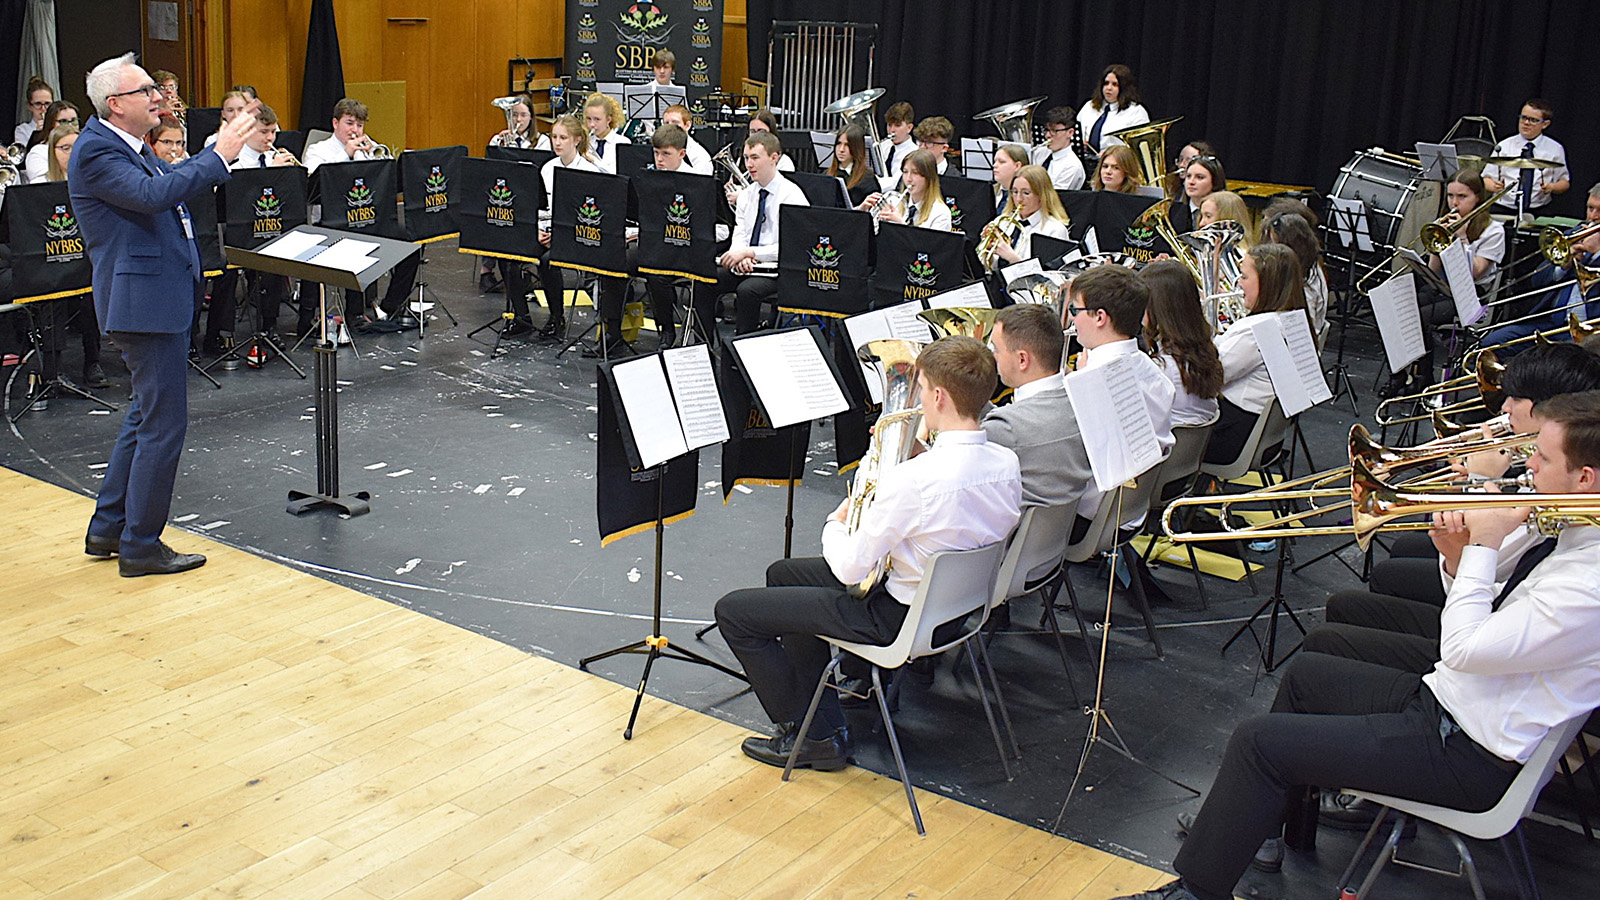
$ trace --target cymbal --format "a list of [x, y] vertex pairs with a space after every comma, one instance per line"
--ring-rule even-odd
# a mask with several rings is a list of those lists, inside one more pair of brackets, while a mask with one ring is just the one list
[[1562, 164], [1556, 161], [1532, 158], [1514, 157], [1491, 157], [1486, 160], [1486, 164], [1499, 166], [1504, 168], [1525, 169], [1545, 169], [1557, 167]]

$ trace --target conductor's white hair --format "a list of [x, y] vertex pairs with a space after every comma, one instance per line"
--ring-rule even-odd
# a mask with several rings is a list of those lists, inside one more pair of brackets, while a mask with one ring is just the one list
[[131, 51], [119, 57], [109, 59], [97, 65], [86, 77], [86, 91], [98, 115], [104, 118], [112, 115], [107, 102], [109, 97], [118, 92], [121, 80], [121, 70], [126, 66], [136, 65], [136, 55]]

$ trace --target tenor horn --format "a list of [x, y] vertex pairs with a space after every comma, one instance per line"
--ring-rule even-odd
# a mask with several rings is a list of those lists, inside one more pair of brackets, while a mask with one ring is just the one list
[[881, 140], [876, 121], [876, 103], [886, 92], [885, 88], [878, 87], [850, 94], [830, 104], [823, 109], [823, 114], [836, 114], [842, 116], [847, 124], [859, 127], [871, 140], [873, 149], [868, 153], [868, 163], [874, 175], [883, 178], [886, 173], [882, 171], [882, 161], [875, 149]]

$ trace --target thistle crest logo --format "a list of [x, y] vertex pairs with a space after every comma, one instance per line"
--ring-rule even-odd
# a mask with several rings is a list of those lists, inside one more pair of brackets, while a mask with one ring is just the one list
[[691, 46], [698, 49], [708, 49], [711, 45], [711, 32], [709, 24], [704, 18], [698, 18], [692, 26]]
[[668, 221], [673, 224], [686, 225], [690, 224], [690, 209], [682, 194], [675, 194], [673, 199], [666, 209], [666, 216]]
[[52, 215], [45, 221], [45, 230], [48, 237], [55, 239], [61, 239], [77, 237], [79, 230], [75, 217], [68, 209], [66, 205], [56, 205]]
[[591, 14], [584, 13], [577, 23], [576, 39], [579, 44], [593, 44], [598, 42], [597, 22]]
[[364, 178], [357, 178], [347, 193], [347, 204], [351, 207], [366, 207], [371, 206], [373, 202], [371, 189], [366, 184]]
[[270, 186], [264, 186], [254, 205], [254, 212], [257, 218], [266, 218], [279, 217], [281, 210], [281, 200], [275, 196], [274, 189]]
[[599, 227], [604, 216], [593, 196], [586, 196], [576, 210], [575, 238], [580, 244], [591, 247], [599, 247], [603, 241]]
[[692, 124], [697, 125], [704, 124], [704, 118], [706, 110], [703, 100], [696, 99], [690, 104], [690, 109]]
[[591, 29], [595, 27], [596, 22], [592, 15], [585, 13], [580, 19], [577, 26], [581, 29]]
[[669, 17], [655, 2], [638, 2], [631, 5], [619, 15], [615, 27], [619, 38], [626, 43], [636, 42], [654, 45], [664, 45], [673, 27], [668, 25]]
[[77, 261], [84, 257], [84, 244], [75, 218], [66, 205], [55, 205], [52, 214], [43, 222], [47, 238], [44, 245], [46, 263], [63, 263]]
[[920, 287], [932, 287], [937, 283], [938, 272], [926, 253], [917, 253], [915, 259], [907, 266], [906, 275], [908, 283]]
[[448, 180], [439, 165], [432, 165], [424, 185], [425, 194], [424, 201], [425, 212], [431, 214], [445, 211], [449, 207]]
[[252, 223], [252, 234], [256, 240], [266, 240], [277, 236], [283, 232], [283, 222], [281, 214], [282, 202], [276, 195], [273, 186], [264, 186], [253, 207], [254, 219]]
[[585, 51], [575, 60], [576, 71], [575, 75], [577, 80], [581, 82], [594, 82], [596, 77], [595, 68], [595, 60], [591, 53]]
[[691, 64], [690, 79], [691, 86], [698, 87], [709, 87], [709, 66], [705, 58], [697, 56]]
[[820, 235], [816, 243], [809, 251], [809, 265], [807, 269], [807, 282], [812, 288], [820, 290], [838, 290], [840, 286], [840, 251], [832, 244], [831, 235]]
[[666, 221], [664, 239], [666, 243], [681, 247], [689, 247], [692, 242], [691, 222], [692, 214], [691, 208], [682, 193], [676, 193], [664, 210]]
[[515, 198], [514, 193], [503, 178], [497, 178], [487, 192], [486, 221], [491, 225], [507, 227], [516, 225], [514, 210]]
[[952, 215], [952, 229], [958, 231], [963, 230], [963, 224], [964, 212], [959, 207], [955, 198], [951, 196], [945, 196], [944, 200]]
[[1157, 254], [1157, 244], [1158, 240], [1156, 230], [1146, 223], [1135, 220], [1126, 230], [1124, 236], [1124, 243], [1126, 252], [1138, 261], [1147, 262], [1153, 260]]

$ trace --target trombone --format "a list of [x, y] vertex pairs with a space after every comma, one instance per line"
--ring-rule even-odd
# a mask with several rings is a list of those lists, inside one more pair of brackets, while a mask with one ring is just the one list
[[1376, 274], [1388, 270], [1389, 264], [1401, 256], [1403, 251], [1416, 245], [1431, 253], [1442, 254], [1455, 240], [1459, 232], [1479, 214], [1488, 209], [1511, 190], [1512, 185], [1507, 184], [1464, 215], [1451, 210], [1433, 221], [1423, 225], [1417, 237], [1403, 245], [1396, 246], [1391, 254], [1375, 265], [1358, 281], [1356, 287], [1358, 291], [1365, 291], [1364, 285]]
[[1375, 422], [1383, 428], [1429, 418], [1431, 413], [1420, 413], [1402, 417], [1387, 414], [1391, 405], [1416, 403], [1431, 397], [1477, 388], [1479, 397], [1450, 404], [1436, 411], [1443, 413], [1460, 413], [1476, 409], [1480, 403], [1486, 409], [1491, 395], [1500, 393], [1506, 367], [1492, 350], [1484, 350], [1475, 358], [1474, 372], [1454, 378], [1409, 394], [1400, 395], [1382, 400], [1375, 411]]
[[[1512, 346], [1530, 342], [1548, 342], [1552, 339], [1566, 333], [1574, 343], [1580, 343], [1600, 333], [1600, 317], [1580, 321], [1576, 312], [1569, 309], [1566, 324], [1547, 329], [1468, 352], [1465, 358], [1473, 358], [1474, 353], [1479, 355]], [[1535, 315], [1540, 316], [1550, 316], [1550, 310]]]

